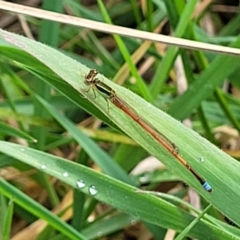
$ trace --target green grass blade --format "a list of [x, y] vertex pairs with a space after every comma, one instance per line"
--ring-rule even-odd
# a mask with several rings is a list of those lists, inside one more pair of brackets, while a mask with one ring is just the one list
[[209, 206], [204, 209], [204, 211], [202, 211], [202, 213], [198, 215], [198, 217], [190, 224], [174, 239], [176, 240], [181, 240], [185, 238], [189, 232], [200, 220], [203, 216], [210, 208], [211, 207], [212, 207], [211, 203]]
[[[191, 113], [194, 108], [198, 107], [202, 100], [206, 99], [206, 97], [213, 93], [216, 87], [217, 87], [232, 73], [239, 67], [238, 57], [218, 55], [211, 63], [192, 84], [191, 87], [172, 104], [169, 110], [169, 114], [178, 119], [183, 119], [187, 117]], [[236, 48], [240, 46], [240, 36], [231, 46]], [[184, 104], [187, 102], [189, 104]]]
[[133, 182], [123, 170], [103, 151], [90, 139], [84, 134], [83, 134], [79, 128], [78, 128], [66, 118], [65, 117], [60, 115], [54, 108], [43, 99], [37, 96], [36, 97], [38, 100], [49, 112], [73, 137], [84, 149], [91, 157], [101, 168], [105, 173], [122, 181], [133, 184]]
[[[92, 196], [100, 201], [104, 202], [116, 208], [138, 217], [140, 219], [161, 226], [174, 229], [180, 232], [195, 219], [192, 215], [163, 200], [150, 195], [136, 193], [136, 188], [123, 183], [105, 175], [96, 172], [82, 165], [36, 150], [11, 143], [0, 141], [0, 151], [19, 160], [56, 178], [66, 183], [72, 187], [78, 189], [84, 193]], [[14, 201], [38, 216], [50, 222], [49, 224], [59, 229], [60, 225], [55, 216], [48, 215], [47, 210], [24, 195], [1, 179], [0, 184], [0, 189], [3, 194], [7, 196], [14, 196]], [[214, 239], [214, 236], [218, 236], [218, 239], [223, 239], [225, 240], [234, 238], [239, 240], [240, 238], [229, 232], [224, 231], [220, 228], [207, 221], [200, 220], [197, 224], [189, 233], [190, 236], [202, 239], [208, 234], [209, 239]], [[66, 232], [66, 229], [62, 222], [62, 226]], [[81, 185], [78, 184], [81, 179]], [[95, 187], [93, 192], [93, 186]]]
[[[158, 93], [159, 93], [164, 82], [166, 80], [170, 70], [172, 68], [174, 60], [176, 59], [178, 51], [178, 48], [174, 46], [175, 47], [169, 47], [164, 57], [156, 71], [155, 75], [151, 83], [150, 90], [154, 97], [156, 97]], [[191, 18], [193, 10], [197, 2], [196, 0], [195, 0], [188, 3], [185, 8], [178, 25], [176, 29], [176, 37], [181, 37], [187, 29], [187, 27]]]
[[35, 138], [26, 133], [22, 131], [9, 126], [9, 125], [2, 122], [0, 122], [0, 132], [6, 134], [7, 136], [11, 136], [20, 138], [25, 139], [28, 141], [35, 142], [36, 144], [37, 140]]
[[[34, 215], [47, 221], [49, 225], [50, 225], [59, 231], [70, 239], [77, 240], [81, 239], [85, 240], [88, 238], [86, 238], [69, 225], [64, 222], [59, 218], [51, 212], [39, 204], [23, 193], [21, 191], [5, 181], [1, 178], [0, 179], [0, 192], [4, 195], [8, 197], [12, 197], [15, 203], [16, 203], [33, 214]], [[15, 153], [17, 152], [16, 150]]]
[[[130, 71], [131, 71], [133, 75], [136, 79], [137, 84], [139, 88], [139, 90], [146, 100], [150, 101], [151, 99], [152, 101], [152, 96], [148, 88], [143, 80], [139, 74], [135, 65], [131, 59], [131, 57], [125, 45], [120, 36], [116, 35], [113, 35], [114, 38], [118, 45], [121, 52], [124, 57], [125, 61], [128, 63]], [[97, 0], [104, 18], [107, 23], [112, 24], [111, 20], [104, 5], [101, 0]]]
[[[46, 66], [53, 72], [61, 77], [62, 81], [68, 82], [68, 96], [70, 99], [74, 98], [81, 103], [84, 99], [76, 95], [77, 90], [88, 97], [91, 102], [107, 116], [109, 116], [114, 123], [150, 153], [155, 156], [172, 169], [186, 182], [195, 189], [208, 201], [216, 208], [236, 223], [240, 225], [240, 209], [234, 207], [240, 198], [240, 177], [239, 173], [240, 163], [223, 152], [206, 140], [165, 113], [156, 108], [141, 98], [126, 89], [116, 85], [100, 74], [98, 78], [103, 81], [116, 91], [119, 97], [123, 98], [139, 115], [148, 121], [176, 144], [180, 150], [181, 154], [198, 173], [204, 177], [211, 185], [213, 189], [212, 194], [207, 193], [189, 171], [182, 165], [135, 122], [131, 119], [121, 110], [110, 104], [108, 108], [106, 101], [100, 94], [96, 93], [96, 98], [92, 100], [93, 92], [87, 93], [80, 89], [86, 89], [84, 82], [84, 76], [90, 70], [57, 51], [39, 43], [32, 41], [21, 36], [6, 32], [1, 30], [0, 35], [3, 38], [19, 46], [37, 59]], [[194, 88], [195, 94], [192, 98], [198, 98], [206, 93], [203, 91], [199, 92], [199, 88]], [[208, 68], [214, 70], [220, 74], [224, 68], [220, 69], [212, 65]], [[223, 56], [219, 56], [216, 60], [222, 64], [220, 60], [228, 59], [230, 63], [229, 57]], [[186, 113], [185, 109], [182, 105], [178, 107], [177, 111]], [[11, 50], [2, 52], [0, 47], [0, 52], [7, 56], [11, 54]], [[231, 62], [236, 68], [237, 61]], [[39, 71], [47, 67], [39, 66]], [[202, 156], [206, 161], [201, 162]], [[201, 80], [208, 81], [204, 78], [202, 76]], [[216, 77], [214, 82], [219, 82]], [[21, 56], [27, 56], [24, 52]], [[22, 64], [25, 64], [23, 57]], [[187, 111], [191, 110], [186, 106]], [[201, 85], [201, 82], [197, 81], [196, 82]], [[211, 92], [213, 86], [211, 82]], [[70, 86], [76, 89], [74, 91]], [[191, 106], [192, 102], [188, 102]], [[31, 65], [31, 62], [26, 63]], [[48, 74], [53, 75], [53, 73]]]
[[2, 238], [0, 239], [4, 240], [8, 240], [10, 239], [11, 227], [12, 220], [13, 214], [13, 210], [14, 206], [12, 197], [9, 201], [7, 209], [4, 216], [1, 213], [1, 217], [4, 217], [3, 228], [1, 230]]

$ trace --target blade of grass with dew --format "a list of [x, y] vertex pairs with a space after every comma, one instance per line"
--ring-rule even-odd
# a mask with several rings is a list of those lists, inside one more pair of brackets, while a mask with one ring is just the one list
[[111, 159], [109, 155], [108, 155], [103, 151], [90, 139], [81, 132], [81, 130], [72, 123], [66, 118], [60, 114], [46, 101], [39, 96], [35, 95], [37, 96], [35, 96], [38, 100], [44, 107], [73, 137], [84, 149], [89, 155], [101, 168], [104, 172], [113, 177], [122, 181], [130, 184], [134, 184], [133, 182], [123, 170]]
[[[142, 220], [165, 227], [174, 229], [180, 232], [187, 225], [194, 220], [193, 216], [171, 204], [163, 200], [150, 195], [136, 193], [136, 188], [130, 186], [105, 175], [101, 174], [82, 165], [33, 149], [16, 144], [0, 141], [0, 151], [21, 161], [54, 177], [78, 190], [112, 206], [135, 216]], [[11, 185], [0, 179], [0, 191], [7, 196], [12, 196], [15, 202], [25, 208], [30, 210], [34, 214], [45, 219], [51, 225], [58, 229], [60, 225], [55, 215], [49, 215], [47, 210], [28, 197]], [[208, 234], [209, 239], [214, 239], [214, 236], [218, 236], [218, 239], [229, 240], [233, 238], [240, 239], [240, 238], [206, 221], [201, 220], [197, 224], [189, 233], [190, 236], [202, 239]], [[60, 232], [69, 230], [70, 226], [66, 229], [65, 223], [62, 222], [61, 227], [65, 226]], [[69, 175], [65, 175], [66, 171]], [[71, 234], [75, 233], [71, 231]]]
[[[233, 207], [240, 197], [240, 185], [239, 187], [240, 177], [238, 171], [240, 164], [206, 140], [165, 113], [156, 108], [128, 90], [113, 83], [99, 73], [99, 79], [104, 82], [116, 91], [119, 97], [124, 99], [137, 113], [151, 123], [155, 128], [159, 130], [178, 146], [181, 151], [181, 155], [188, 161], [190, 165], [206, 178], [213, 188], [212, 194], [205, 192], [202, 187], [184, 167], [171, 156], [151, 137], [147, 133], [120, 110], [110, 104], [109, 109], [105, 100], [98, 93], [96, 99], [88, 99], [107, 116], [109, 116], [114, 123], [148, 151], [155, 156], [172, 169], [191, 186], [195, 188], [201, 195], [215, 207], [232, 220], [240, 225], [240, 209]], [[11, 42], [16, 44], [43, 63], [56, 74], [58, 75], [71, 86], [79, 91], [86, 88], [84, 81], [84, 75], [90, 70], [57, 51], [46, 46], [17, 35], [0, 30], [0, 37]], [[68, 96], [71, 100], [73, 93], [76, 94], [76, 91], [71, 91], [69, 86]], [[87, 97], [93, 96], [91, 92], [87, 93], [83, 91], [81, 93]], [[200, 163], [202, 157], [206, 160]], [[79, 97], [80, 102], [83, 97]], [[185, 110], [181, 106], [179, 109]], [[225, 197], [227, 192], [228, 198]], [[5, 55], [9, 53], [4, 52]]]

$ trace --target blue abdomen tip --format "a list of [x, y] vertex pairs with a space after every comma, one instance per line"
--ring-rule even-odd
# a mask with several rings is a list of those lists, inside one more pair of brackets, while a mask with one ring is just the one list
[[205, 182], [203, 185], [204, 189], [209, 192], [212, 192], [212, 188], [208, 182]]

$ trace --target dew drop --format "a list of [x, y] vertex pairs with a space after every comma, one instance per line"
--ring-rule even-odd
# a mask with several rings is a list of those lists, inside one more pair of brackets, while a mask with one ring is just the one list
[[63, 177], [68, 177], [69, 176], [68, 172], [64, 172], [63, 175]]
[[77, 183], [77, 187], [80, 188], [84, 188], [86, 185], [84, 181], [82, 180], [78, 180]]
[[200, 162], [204, 162], [205, 161], [204, 157], [200, 157]]
[[19, 149], [23, 152], [25, 149], [23, 148]]
[[89, 191], [90, 195], [96, 195], [98, 192], [95, 186], [93, 185], [92, 184], [89, 188]]
[[138, 222], [136, 221], [138, 220], [134, 219], [132, 220], [131, 221], [131, 225], [134, 225]]
[[101, 231], [97, 233], [98, 238], [99, 237], [102, 237], [103, 235], [103, 233]]
[[46, 169], [46, 165], [44, 164], [42, 164], [41, 167], [42, 170], [45, 170]]

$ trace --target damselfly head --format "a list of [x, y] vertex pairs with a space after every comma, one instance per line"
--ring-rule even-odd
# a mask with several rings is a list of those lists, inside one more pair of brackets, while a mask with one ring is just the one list
[[90, 83], [94, 81], [94, 79], [98, 73], [99, 72], [95, 69], [91, 69], [87, 75], [85, 75], [85, 82], [89, 82], [87, 83], [91, 82]]

